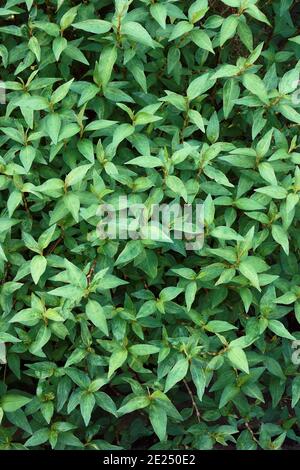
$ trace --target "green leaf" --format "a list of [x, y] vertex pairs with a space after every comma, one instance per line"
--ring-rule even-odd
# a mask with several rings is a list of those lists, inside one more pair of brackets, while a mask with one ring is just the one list
[[30, 145], [26, 145], [28, 146], [23, 147], [21, 151], [20, 152], [20, 160], [23, 166], [27, 173], [30, 171], [31, 167], [36, 155], [36, 149]]
[[25, 441], [25, 445], [30, 447], [33, 446], [37, 446], [41, 444], [43, 444], [48, 441], [50, 432], [48, 428], [41, 428], [36, 431], [33, 434], [30, 438]]
[[295, 69], [290, 70], [284, 74], [279, 83], [279, 93], [283, 94], [287, 94], [291, 93], [297, 89], [299, 81], [299, 70]]
[[139, 255], [140, 255], [143, 250], [143, 246], [140, 242], [135, 240], [132, 240], [128, 242], [118, 257], [115, 263], [116, 266], [121, 264], [123, 265], [127, 264], [134, 259]]
[[201, 115], [198, 111], [189, 109], [191, 110], [188, 111], [188, 116], [191, 122], [194, 124], [204, 133], [205, 131], [204, 123], [203, 119]]
[[196, 294], [197, 290], [197, 284], [195, 281], [188, 284], [185, 291], [185, 299], [187, 307], [187, 311], [190, 311], [192, 305], [195, 299]]
[[84, 54], [76, 47], [75, 48], [72, 44], [68, 44], [68, 46], [64, 49], [63, 53], [67, 56], [74, 60], [78, 61], [86, 65], [89, 65], [89, 63], [86, 58]]
[[185, 378], [188, 370], [189, 364], [188, 359], [184, 358], [180, 359], [179, 359], [169, 372], [166, 379], [165, 387], [164, 392], [167, 393], [168, 391], [174, 387], [174, 385]]
[[211, 73], [207, 72], [194, 79], [189, 85], [187, 89], [187, 96], [189, 100], [192, 100], [203, 94], [215, 85], [216, 80], [211, 78]]
[[206, 32], [202, 30], [194, 30], [191, 34], [192, 39], [193, 41], [197, 46], [214, 54], [212, 43], [210, 38]]
[[136, 22], [132, 21], [128, 21], [123, 24], [121, 28], [121, 32], [127, 36], [130, 40], [135, 41], [140, 44], [142, 44], [151, 48], [154, 48], [154, 44], [152, 39], [150, 35], [144, 27], [140, 24]]
[[255, 4], [251, 4], [246, 8], [246, 12], [252, 17], [270, 26], [270, 23], [265, 14], [259, 10], [257, 6]]
[[258, 276], [256, 269], [256, 262], [250, 258], [248, 258], [240, 263], [238, 267], [239, 271], [247, 278], [254, 287], [260, 291], [261, 290], [260, 288]]
[[99, 73], [98, 71], [99, 75], [100, 82], [104, 88], [106, 87], [110, 80], [114, 65], [117, 59], [117, 48], [114, 46], [108, 46], [102, 49], [101, 53], [98, 67]]
[[238, 395], [239, 391], [240, 391], [238, 387], [233, 384], [227, 384], [223, 390], [221, 396], [219, 404], [219, 408], [222, 408], [229, 402]]
[[159, 298], [164, 302], [170, 301], [177, 297], [183, 290], [183, 288], [175, 287], [165, 287], [160, 293]]
[[47, 344], [50, 339], [51, 336], [51, 332], [50, 327], [49, 329], [47, 325], [42, 325], [39, 329], [35, 337], [33, 342], [31, 344], [29, 350], [31, 354], [38, 354], [39, 355], [43, 347]]
[[174, 152], [171, 158], [172, 162], [176, 165], [181, 163], [193, 152], [193, 148], [190, 146], [186, 146]]
[[79, 151], [89, 162], [93, 164], [94, 162], [94, 151], [93, 144], [90, 140], [86, 139], [82, 139], [77, 142], [77, 147]]
[[155, 3], [150, 5], [150, 12], [152, 16], [163, 29], [165, 29], [166, 25], [167, 10], [166, 5], [159, 3]]
[[160, 441], [164, 441], [166, 439], [167, 419], [167, 415], [165, 411], [154, 403], [152, 403], [149, 408], [149, 418], [154, 431], [158, 437]]
[[281, 322], [277, 320], [268, 320], [268, 328], [274, 333], [278, 336], [289, 339], [294, 340], [295, 338], [294, 336], [289, 333], [289, 332]]
[[119, 408], [118, 413], [121, 416], [130, 413], [139, 409], [142, 409], [149, 406], [150, 402], [150, 400], [148, 396], [141, 395], [143, 396], [137, 396], [128, 401], [127, 403]]
[[9, 218], [10, 216], [11, 218], [16, 208], [21, 204], [22, 200], [22, 193], [19, 191], [13, 191], [10, 195], [7, 201], [7, 206]]
[[261, 78], [256, 75], [252, 73], [246, 73], [243, 77], [243, 84], [247, 90], [248, 90], [253, 94], [259, 97], [259, 98], [263, 103], [268, 104], [269, 104], [268, 92], [264, 83], [261, 79]]
[[294, 408], [297, 404], [300, 398], [300, 376], [298, 375], [293, 379], [292, 386], [292, 408]]
[[67, 176], [66, 175], [65, 183], [67, 187], [72, 186], [83, 180], [86, 174], [92, 165], [88, 164], [86, 165], [82, 165], [75, 168], [69, 172]]
[[238, 24], [237, 31], [240, 39], [250, 52], [254, 51], [253, 50], [253, 35], [252, 31], [250, 27], [247, 23], [245, 19], [245, 22], [241, 16]]
[[287, 195], [286, 204], [286, 210], [287, 212], [291, 212], [296, 206], [299, 202], [299, 196], [296, 194], [290, 193]]
[[55, 60], [58, 62], [62, 52], [64, 51], [68, 44], [66, 38], [59, 36], [61, 37], [56, 37], [53, 41], [52, 47], [53, 53], [55, 57]]
[[272, 185], [277, 185], [277, 181], [275, 173], [273, 168], [271, 164], [266, 162], [263, 162], [258, 165], [259, 172], [263, 179], [264, 179]]
[[188, 14], [189, 20], [191, 23], [195, 23], [201, 19], [204, 16], [208, 9], [208, 1], [206, 0], [196, 0], [196, 1], [192, 3], [188, 10]]
[[76, 222], [80, 222], [79, 221], [80, 199], [79, 198], [76, 194], [72, 193], [68, 193], [64, 198], [64, 203], [67, 209], [69, 210], [73, 217]]
[[293, 303], [297, 300], [297, 296], [293, 293], [292, 292], [288, 292], [284, 294], [283, 295], [276, 299], [276, 303], [287, 305]]
[[56, 296], [61, 297], [72, 300], [80, 299], [84, 294], [84, 290], [79, 288], [80, 287], [71, 285], [67, 285], [65, 286], [61, 286], [49, 291], [48, 294]]
[[283, 228], [282, 226], [276, 224], [272, 224], [272, 236], [276, 242], [280, 244], [287, 255], [289, 254], [289, 243], [287, 234]]
[[51, 99], [52, 104], [55, 104], [63, 100], [67, 95], [69, 91], [74, 79], [72, 79], [57, 88], [52, 94]]
[[13, 393], [8, 393], [3, 396], [2, 396], [0, 400], [2, 409], [6, 412], [14, 412], [29, 403], [29, 402], [33, 399], [28, 397], [21, 395]]
[[220, 226], [215, 228], [211, 231], [211, 236], [218, 238], [222, 240], [231, 240], [242, 241], [244, 238], [240, 235], [235, 232], [232, 228], [224, 226]]
[[103, 392], [97, 392], [95, 395], [97, 405], [109, 413], [112, 414], [117, 417], [117, 411], [116, 406], [114, 402], [110, 396]]
[[32, 51], [36, 58], [39, 63], [41, 59], [41, 48], [37, 38], [34, 36], [32, 36], [29, 41], [28, 44], [28, 48]]
[[227, 119], [234, 106], [234, 104], [235, 100], [239, 97], [240, 91], [239, 85], [235, 79], [230, 79], [225, 82], [223, 89], [223, 107], [224, 115], [225, 119]]
[[74, 6], [76, 7], [71, 8], [65, 12], [60, 21], [60, 26], [62, 31], [68, 28], [72, 23], [76, 17], [78, 9], [78, 6]]
[[87, 280], [85, 275], [79, 268], [69, 261], [69, 260], [65, 259], [64, 261], [64, 265], [67, 271], [68, 279], [69, 282], [78, 287], [83, 289], [87, 287]]
[[96, 401], [94, 395], [91, 393], [83, 393], [80, 400], [80, 410], [86, 427], [88, 425], [90, 421], [92, 412]]
[[128, 353], [126, 349], [122, 348], [119, 348], [114, 351], [111, 356], [109, 361], [109, 365], [108, 378], [110, 378], [117, 369], [123, 365], [127, 358]]
[[112, 25], [110, 22], [104, 20], [96, 19], [88, 19], [90, 20], [86, 20], [79, 22], [71, 24], [74, 28], [82, 30], [88, 32], [96, 34], [103, 34], [107, 32], [111, 29]]
[[229, 181], [225, 174], [223, 173], [219, 170], [215, 168], [211, 165], [206, 165], [203, 170], [204, 174], [218, 183], [224, 186], [229, 187], [233, 187], [233, 184], [229, 182]]
[[260, 188], [255, 189], [255, 191], [256, 191], [270, 197], [274, 199], [285, 199], [287, 195], [287, 193], [286, 189], [280, 186], [273, 185], [271, 186], [267, 186]]
[[296, 36], [288, 39], [289, 41], [294, 42], [297, 44], [300, 44], [300, 35], [298, 36]]
[[106, 319], [105, 314], [103, 308], [97, 301], [93, 300], [89, 300], [86, 307], [86, 314], [89, 320], [107, 336], [108, 336], [108, 328]]
[[128, 164], [132, 165], [136, 165], [143, 168], [154, 168], [158, 167], [163, 166], [163, 164], [161, 160], [157, 157], [147, 156], [139, 156], [141, 157], [136, 157], [126, 162], [127, 166]]
[[201, 364], [197, 359], [193, 359], [191, 365], [190, 370], [193, 382], [195, 384], [199, 401], [202, 401], [205, 390], [206, 382], [206, 377], [205, 372]]
[[71, 365], [80, 363], [87, 355], [87, 351], [82, 348], [77, 348], [71, 353], [66, 362], [65, 367], [70, 367]]
[[219, 320], [211, 320], [205, 325], [205, 329], [212, 332], [217, 333], [233, 330], [238, 328], [235, 326], [225, 321]]
[[221, 27], [220, 36], [220, 46], [223, 46], [227, 40], [231, 38], [235, 35], [238, 24], [238, 17], [235, 15], [231, 15], [227, 17], [226, 17], [223, 22]]
[[59, 140], [59, 135], [61, 127], [61, 119], [58, 113], [51, 113], [46, 117], [45, 122], [45, 129], [51, 140], [53, 144], [57, 144]]
[[168, 175], [166, 178], [166, 184], [168, 188], [169, 188], [175, 193], [179, 195], [183, 198], [186, 203], [187, 201], [187, 193], [186, 188], [183, 182], [177, 177], [172, 175]]
[[169, 38], [169, 41], [172, 41], [186, 34], [192, 30], [193, 29], [193, 25], [187, 21], [181, 21], [177, 23], [176, 24], [172, 29], [171, 34]]
[[291, 121], [297, 124], [300, 124], [300, 113], [298, 113], [295, 109], [290, 106], [286, 104], [279, 104], [278, 107], [279, 112], [286, 118]]
[[147, 344], [136, 344], [138, 345], [134, 345], [129, 348], [129, 352], [134, 355], [141, 356], [143, 356], [151, 354], [155, 354], [159, 352], [160, 350], [160, 348], [159, 347]]

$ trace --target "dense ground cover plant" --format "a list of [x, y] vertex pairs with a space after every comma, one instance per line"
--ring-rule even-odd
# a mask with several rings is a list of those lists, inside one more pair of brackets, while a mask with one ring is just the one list
[[[0, 390], [0, 448], [27, 449], [206, 449], [232, 447], [238, 449], [276, 449], [299, 444], [300, 384], [297, 345], [300, 318], [299, 227], [300, 158], [298, 136], [300, 117], [299, 73], [300, 69], [299, 3], [292, 0], [259, 1], [93, 0], [2, 0], [0, 10], [1, 106], [0, 128], [0, 339], [1, 343]], [[120, 196], [127, 196], [129, 203], [204, 204], [205, 232], [203, 249], [186, 252], [184, 240], [158, 241], [147, 239], [114, 240], [98, 238], [99, 204], [114, 204]]]

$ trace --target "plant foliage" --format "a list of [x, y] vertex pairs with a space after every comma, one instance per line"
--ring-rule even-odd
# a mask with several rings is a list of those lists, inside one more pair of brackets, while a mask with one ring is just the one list
[[[206, 449], [232, 447], [239, 449], [276, 449], [299, 444], [300, 380], [296, 339], [300, 339], [299, 219], [300, 157], [298, 138], [300, 119], [299, 73], [300, 69], [299, 3], [292, 0], [259, 1], [255, 0], [84, 0], [2, 0], [0, 10], [1, 107], [0, 128], [0, 339], [1, 343], [0, 396], [0, 448], [5, 449]], [[104, 203], [114, 204], [120, 196], [127, 196], [129, 204], [204, 203], [205, 233], [203, 249], [186, 251], [184, 240], [102, 239], [97, 235], [98, 207]]]

